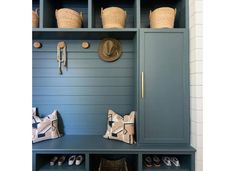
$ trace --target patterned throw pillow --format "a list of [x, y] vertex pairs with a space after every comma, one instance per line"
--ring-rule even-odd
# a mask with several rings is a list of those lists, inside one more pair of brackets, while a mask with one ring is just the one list
[[135, 111], [133, 111], [128, 115], [126, 115], [123, 117], [111, 110], [109, 110], [108, 113], [107, 130], [104, 136], [102, 137], [109, 139], [119, 140], [129, 144], [134, 144], [135, 142], [134, 138], [135, 128]]
[[34, 143], [45, 140], [57, 138], [61, 136], [58, 130], [58, 126], [57, 111], [55, 110], [54, 112], [43, 118], [38, 117], [36, 114], [36, 108], [33, 108], [32, 111], [32, 142]]

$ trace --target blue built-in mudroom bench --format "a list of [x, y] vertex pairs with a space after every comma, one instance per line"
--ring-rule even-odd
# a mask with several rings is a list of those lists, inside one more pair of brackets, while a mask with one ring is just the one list
[[[163, 167], [156, 169], [161, 171], [166, 169], [169, 171], [174, 170], [181, 171], [185, 171], [194, 170], [194, 160], [195, 158], [194, 153], [195, 151], [192, 147], [183, 145], [176, 145], [164, 144], [160, 145], [150, 144], [137, 144], [131, 145], [127, 144], [117, 141], [113, 141], [104, 139], [100, 136], [88, 135], [68, 135], [61, 138], [55, 140], [51, 140], [43, 142], [33, 145], [33, 156], [37, 161], [34, 165], [34, 169], [42, 171], [51, 170], [85, 170], [97, 170], [99, 163], [99, 158], [103, 157], [114, 158], [126, 158], [129, 170], [137, 171], [138, 170], [157, 170], [153, 169], [145, 168], [142, 161], [145, 155], [152, 154], [156, 154], [159, 156], [176, 156], [181, 162], [181, 167], [179, 168], [174, 167], [172, 168]], [[59, 167], [61, 166], [51, 167], [49, 164], [48, 159], [49, 159], [56, 155], [60, 155], [61, 154], [81, 154], [85, 156], [85, 161], [80, 167], [74, 166], [67, 166]]]
[[[40, 8], [39, 21], [39, 28], [32, 29], [33, 42], [37, 41], [41, 43], [41, 48], [33, 48], [32, 60], [33, 82], [33, 107], [37, 107], [41, 117], [45, 116], [54, 110], [58, 110], [59, 127], [63, 135], [62, 137], [33, 144], [33, 171], [65, 171], [70, 170], [97, 171], [101, 158], [115, 159], [126, 158], [129, 171], [195, 171], [195, 149], [190, 146], [190, 98], [189, 83], [189, 32], [188, 9], [188, 0], [104, 0], [100, 1], [94, 0], [62, 0], [58, 1], [46, 0], [33, 0], [33, 9]], [[123, 115], [136, 110], [136, 144], [131, 145], [121, 142], [102, 138], [107, 128], [107, 113], [109, 109]], [[174, 29], [149, 29], [149, 11], [162, 6], [169, 6], [177, 9]], [[111, 6], [119, 6], [127, 11], [126, 27], [122, 29], [103, 29], [101, 24], [100, 13], [101, 6], [105, 8]], [[82, 28], [72, 29], [58, 29], [55, 17], [55, 10], [63, 7], [82, 11], [84, 16], [84, 23]], [[119, 39], [122, 49], [122, 56], [114, 62], [106, 62], [100, 59], [98, 52], [98, 48], [102, 39], [107, 37]], [[165, 156], [176, 157], [180, 160], [180, 167], [167, 167], [163, 163], [157, 168], [146, 168], [144, 162], [145, 157], [154, 154], [161, 158]], [[73, 165], [49, 166], [50, 159], [56, 155], [73, 155], [71, 154], [83, 155], [85, 161], [79, 166]], [[57, 44], [62, 41], [66, 42], [67, 50], [68, 68], [64, 70], [62, 75], [59, 74], [57, 59]], [[86, 49], [81, 46], [84, 41], [89, 43], [90, 47]]]

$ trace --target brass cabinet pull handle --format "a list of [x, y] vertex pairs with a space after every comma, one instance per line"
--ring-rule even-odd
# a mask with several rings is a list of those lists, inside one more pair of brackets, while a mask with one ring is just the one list
[[142, 72], [141, 75], [141, 97], [144, 98], [144, 72]]

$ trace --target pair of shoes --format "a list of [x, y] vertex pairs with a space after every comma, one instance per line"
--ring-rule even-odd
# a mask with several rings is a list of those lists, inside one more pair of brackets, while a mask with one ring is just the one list
[[74, 161], [76, 166], [77, 164], [77, 166], [81, 164], [83, 160], [83, 156], [82, 155], [78, 155], [76, 158], [76, 155], [73, 155], [69, 157], [68, 161], [68, 165], [70, 165], [70, 166], [74, 164]]
[[166, 166], [171, 166], [171, 162], [172, 163], [177, 167], [181, 166], [180, 165], [179, 160], [175, 157], [169, 157], [165, 156], [167, 157], [162, 157], [162, 159]]
[[57, 161], [58, 161], [58, 165], [61, 166], [64, 162], [66, 157], [65, 156], [61, 156], [60, 158], [56, 156], [54, 156], [50, 161], [50, 166], [54, 166]]
[[160, 167], [161, 166], [160, 162], [161, 163], [160, 159], [157, 155], [153, 155], [153, 157], [147, 156], [146, 158], [145, 156], [144, 162], [145, 166], [149, 168], [154, 166], [155, 167]]

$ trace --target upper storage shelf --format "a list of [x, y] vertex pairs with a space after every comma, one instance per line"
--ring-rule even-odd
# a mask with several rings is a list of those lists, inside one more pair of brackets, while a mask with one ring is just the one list
[[39, 18], [39, 28], [44, 29], [48, 28], [52, 28], [57, 29], [63, 33], [63, 29], [58, 29], [57, 27], [57, 23], [55, 15], [55, 10], [62, 8], [69, 8], [74, 10], [78, 12], [83, 12], [83, 23], [82, 28], [78, 28], [77, 30], [84, 29], [92, 29], [90, 28], [98, 29], [102, 29], [101, 8], [114, 7], [119, 7], [123, 9], [127, 12], [127, 15], [125, 27], [123, 30], [127, 29], [145, 28], [149, 28], [149, 14], [150, 10], [154, 11], [153, 10], [160, 7], [169, 7], [176, 8], [177, 12], [175, 21], [174, 28], [188, 28], [188, 1], [186, 0], [125, 0], [104, 0], [100, 1], [96, 0], [37, 0], [32, 0], [32, 10], [39, 8], [40, 17]]
[[136, 23], [137, 19], [136, 10], [136, 4], [137, 0], [103, 0], [101, 1], [93, 0], [93, 13], [92, 17], [93, 21], [92, 23], [92, 27], [97, 28], [102, 28], [101, 13], [101, 8], [106, 9], [104, 8], [111, 7], [119, 7], [123, 9], [127, 12], [127, 16], [126, 21], [125, 28], [135, 28], [137, 27]]
[[160, 7], [168, 7], [175, 8], [177, 12], [176, 15], [174, 28], [185, 28], [186, 26], [186, 0], [148, 0], [141, 0], [140, 8], [141, 14], [141, 28], [149, 28], [149, 16], [150, 10], [154, 11], [153, 10]]
[[[35, 11], [38, 15], [40, 15], [40, 0], [32, 0], [32, 10]], [[40, 20], [38, 22], [35, 23], [38, 23], [38, 27], [42, 27], [42, 22], [41, 24]], [[40, 16], [39, 16], [39, 20], [40, 18]]]
[[39, 8], [39, 0], [33, 0], [32, 3], [32, 7], [34, 11], [36, 8]]
[[49, 28], [45, 28], [39, 29], [41, 28], [35, 28], [37, 29], [33, 29], [33, 39], [67, 39], [74, 40], [78, 39], [89, 40], [87, 39], [94, 40], [99, 40], [106, 37], [112, 37], [114, 38], [127, 40], [135, 38], [136, 36], [137, 29], [133, 28], [121, 29], [103, 29], [99, 28], [95, 29], [93, 28], [71, 29], [65, 29]]
[[82, 12], [83, 16], [83, 28], [87, 28], [88, 26], [88, 0], [56, 0], [58, 1], [50, 0], [43, 0], [44, 4], [43, 5], [43, 27], [46, 28], [57, 28], [57, 24], [55, 15], [55, 11], [56, 9], [65, 8], [69, 8], [74, 10], [78, 12]]

